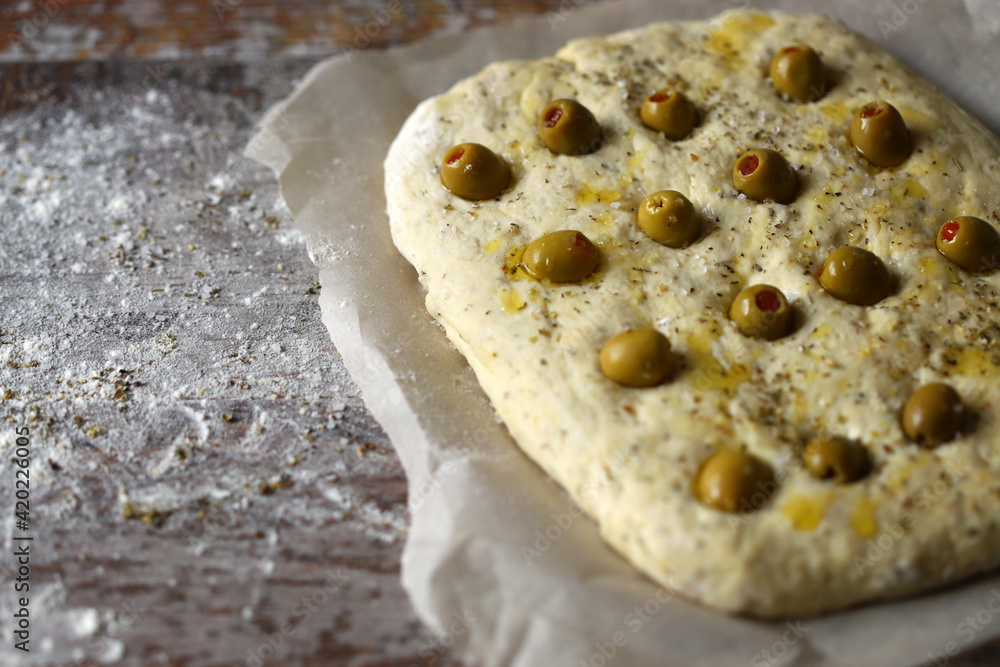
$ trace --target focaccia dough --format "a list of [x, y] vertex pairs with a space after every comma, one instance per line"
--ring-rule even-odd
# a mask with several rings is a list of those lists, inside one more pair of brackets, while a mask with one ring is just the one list
[[[944, 94], [869, 41], [826, 16], [733, 11], [706, 23], [661, 23], [607, 37], [573, 41], [549, 59], [498, 63], [416, 108], [393, 144], [384, 165], [392, 237], [427, 289], [426, 306], [465, 357], [520, 447], [570, 493], [597, 522], [605, 539], [645, 574], [689, 597], [723, 610], [767, 616], [815, 613], [931, 588], [995, 566], [1000, 560], [1000, 459], [997, 411], [1000, 406], [1000, 277], [966, 273], [936, 252], [933, 239], [942, 221], [962, 214], [998, 223], [1000, 141]], [[747, 449], [778, 471], [778, 490], [761, 510], [743, 515], [711, 510], [692, 497], [692, 477], [709, 454], [726, 447]], [[612, 335], [636, 326], [655, 326], [668, 337], [684, 366], [669, 383], [650, 389], [622, 388], [600, 375], [597, 352]], [[579, 284], [547, 284], [509, 277], [509, 252], [542, 235], [560, 229], [579, 229], [599, 246], [603, 260], [597, 275]], [[933, 450], [908, 442], [899, 424], [900, 409], [915, 388], [936, 379], [953, 385], [977, 417], [974, 429]], [[893, 295], [872, 307], [850, 305], [826, 295], [815, 274], [830, 251], [844, 244], [866, 248], [882, 257], [896, 281]], [[847, 132], [855, 109], [880, 98], [899, 108], [913, 136], [914, 152], [899, 169], [872, 169], [851, 146]], [[440, 184], [440, 163], [448, 148], [462, 142], [481, 142], [512, 166], [513, 184], [497, 199], [474, 203], [456, 197]], [[588, 156], [556, 156], [539, 141], [535, 118], [555, 98], [575, 98], [592, 111], [609, 134], [602, 148]], [[739, 289], [759, 282], [779, 287], [798, 313], [796, 332], [773, 343], [743, 337], [726, 315]], [[733, 189], [732, 171], [737, 155], [750, 148], [773, 148], [796, 168], [802, 188], [789, 206], [749, 201]], [[688, 247], [674, 250], [651, 241], [636, 225], [636, 208], [647, 194], [676, 189], [692, 200], [704, 219], [703, 237]], [[780, 99], [766, 77], [774, 52], [793, 42], [812, 45], [834, 77], [821, 100], [801, 105]], [[875, 464], [870, 477], [840, 486], [813, 478], [800, 463], [803, 444], [819, 435], [840, 435], [865, 444]], [[702, 116], [692, 135], [675, 143], [644, 127], [637, 114], [642, 98], [669, 82], [685, 90]]]

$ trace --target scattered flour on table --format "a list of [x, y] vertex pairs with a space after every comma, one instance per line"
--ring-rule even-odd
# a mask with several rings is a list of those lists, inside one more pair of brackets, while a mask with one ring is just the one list
[[[38, 521], [142, 522], [154, 528], [204, 508], [205, 516], [191, 550], [209, 555], [228, 525], [218, 517], [260, 515], [255, 508], [267, 502], [274, 519], [293, 525], [322, 526], [335, 519], [350, 524], [375, 541], [396, 542], [405, 534], [406, 509], [359, 497], [337, 483], [339, 478], [385, 476], [385, 469], [398, 469], [383, 433], [363, 410], [357, 388], [340, 365], [318, 316], [316, 275], [269, 175], [240, 155], [250, 125], [239, 131], [206, 91], [197, 114], [175, 104], [171, 95], [145, 91], [129, 99], [113, 123], [93, 121], [95, 114], [61, 105], [8, 114], [0, 125], [0, 266], [4, 277], [4, 315], [0, 330], [0, 418], [0, 453], [16, 446], [15, 424], [30, 426]], [[61, 616], [57, 606], [35, 608], [47, 623], [76, 637], [108, 627], [109, 619], [78, 608]], [[124, 646], [109, 643], [100, 659], [117, 660]], [[95, 104], [121, 104], [114, 95], [93, 95]], [[9, 517], [1, 525], [8, 547], [13, 530]], [[265, 533], [278, 549], [282, 531], [268, 529]], [[305, 492], [315, 485], [322, 496], [309, 498]], [[240, 137], [227, 145], [221, 135]]]

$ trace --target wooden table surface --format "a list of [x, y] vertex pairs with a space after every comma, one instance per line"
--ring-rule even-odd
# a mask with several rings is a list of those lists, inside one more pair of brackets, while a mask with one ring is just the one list
[[[346, 49], [379, 47], [558, 7], [560, 0], [434, 1], [93, 0], [9, 0], [0, 4], [0, 424], [0, 450], [14, 452], [15, 428], [28, 426], [32, 457], [29, 531], [14, 526], [13, 453], [0, 460], [0, 498], [5, 554], [0, 560], [0, 665], [347, 665], [361, 667], [458, 665], [458, 658], [420, 624], [398, 580], [407, 521], [405, 476], [385, 434], [369, 414], [320, 321], [315, 270], [283, 206], [273, 174], [241, 157], [256, 122], [319, 59]], [[15, 568], [13, 536], [33, 536], [30, 581], [31, 653], [12, 649]]]
[[[399, 584], [400, 556], [407, 529], [406, 480], [384, 433], [368, 413], [320, 322], [315, 271], [282, 203], [272, 174], [240, 157], [255, 123], [318, 59], [347, 49], [379, 48], [441, 32], [497, 22], [525, 13], [570, 11], [583, 0], [271, 0], [6, 0], [0, 8], [0, 421], [0, 508], [6, 548], [0, 563], [0, 664], [77, 665], [339, 665], [363, 667], [458, 665], [458, 658], [420, 624]], [[32, 535], [30, 655], [12, 650], [15, 569], [13, 536]], [[24, 531], [12, 521], [15, 428], [28, 427], [32, 473], [30, 527]], [[982, 651], [963, 665], [993, 664]]]
[[595, 0], [113, 0], [7, 0], [0, 9], [0, 58], [32, 61], [45, 60], [143, 59], [208, 57], [213, 59], [246, 61], [278, 57], [329, 56], [344, 48], [382, 48], [446, 30], [463, 29], [503, 21], [519, 15], [549, 11], [563, 12]]

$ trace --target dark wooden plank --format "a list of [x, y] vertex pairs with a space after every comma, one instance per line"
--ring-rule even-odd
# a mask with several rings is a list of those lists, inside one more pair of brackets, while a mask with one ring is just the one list
[[382, 47], [416, 39], [447, 29], [468, 28], [495, 23], [521, 14], [570, 9], [582, 3], [578, 0], [375, 0], [327, 2], [317, 0], [130, 0], [41, 0], [37, 2], [10, 2], [0, 12], [0, 58], [38, 60], [127, 58], [210, 57], [214, 59], [250, 60], [279, 55], [308, 56], [328, 55], [344, 49]]
[[[271, 175], [238, 156], [261, 112], [285, 95], [316, 57], [347, 48], [377, 48], [441, 31], [492, 23], [521, 13], [571, 10], [577, 0], [346, 2], [247, 0], [25, 0], [0, 6], [0, 108], [0, 299], [0, 449], [9, 445], [15, 424], [31, 427], [34, 457], [32, 590], [36, 664], [217, 665], [348, 665], [359, 667], [455, 666], [458, 660], [420, 625], [399, 583], [399, 560], [406, 528], [405, 478], [385, 434], [366, 410], [319, 320], [314, 269], [292, 230]], [[10, 558], [0, 560], [0, 609], [14, 607]], [[13, 470], [7, 456], [0, 459], [0, 510], [10, 508]], [[963, 659], [965, 666], [994, 664], [988, 647]], [[10, 615], [3, 614], [0, 634], [10, 637]], [[11, 657], [7, 643], [0, 647], [0, 663]], [[211, 66], [184, 61], [192, 58], [212, 59]], [[299, 605], [315, 595], [314, 609]]]
[[[458, 663], [419, 623], [399, 582], [399, 561], [408, 523], [405, 476], [387, 438], [366, 410], [319, 318], [316, 273], [280, 201], [273, 175], [240, 156], [260, 113], [283, 96], [312, 61], [276, 62], [263, 66], [143, 62], [8, 65], [0, 68], [4, 102], [0, 114], [0, 238], [0, 443], [13, 443], [15, 425], [30, 427], [32, 451], [32, 572], [33, 654], [42, 664], [213, 665], [252, 664], [251, 655], [271, 654], [266, 664], [403, 666]], [[14, 467], [8, 455], [0, 459], [0, 509], [12, 512]], [[12, 561], [0, 559], [0, 609], [14, 609]], [[3, 614], [0, 631], [10, 638], [10, 614]], [[315, 596], [315, 610], [301, 607], [302, 596]], [[0, 663], [11, 657], [11, 642], [3, 642]], [[336, 586], [323, 589], [332, 572]]]

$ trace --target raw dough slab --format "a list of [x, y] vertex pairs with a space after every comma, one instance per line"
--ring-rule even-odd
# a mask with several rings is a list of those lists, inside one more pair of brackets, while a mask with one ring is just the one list
[[[601, 657], [594, 643], [610, 641], [616, 632], [628, 631], [626, 646], [617, 648], [616, 661], [635, 666], [744, 664], [781, 640], [786, 626], [721, 616], [678, 600], [656, 607], [656, 587], [604, 547], [592, 522], [577, 521], [529, 568], [519, 550], [572, 506], [498, 429], [468, 367], [426, 315], [415, 273], [392, 246], [384, 213], [382, 159], [399, 127], [418, 102], [500, 58], [544, 56], [572, 37], [610, 32], [662, 19], [702, 17], [732, 6], [732, 1], [670, 3], [635, 1], [610, 3], [568, 12], [565, 21], [551, 22], [548, 16], [386, 52], [358, 54], [320, 64], [288, 101], [271, 111], [249, 153], [270, 165], [280, 177], [284, 195], [322, 271], [324, 321], [371, 408], [393, 438], [410, 478], [414, 517], [404, 562], [404, 581], [422, 617], [484, 665], [574, 664]], [[956, 632], [958, 623], [984, 609], [1000, 579], [992, 577], [915, 600], [872, 606], [815, 620], [797, 644], [784, 646], [774, 665], [915, 665], [955, 647], [966, 650], [997, 635], [993, 623], [969, 638]], [[969, 37], [971, 22], [959, 2], [925, 6], [907, 21], [905, 32], [890, 34], [890, 47], [997, 128], [1000, 122], [990, 102], [998, 92], [1000, 48]], [[848, 2], [829, 9], [875, 37], [886, 9], [866, 2]], [[658, 611], [634, 633], [625, 623], [626, 616], [647, 602]], [[766, 4], [819, 11], [824, 3], [776, 2]], [[452, 626], [456, 612], [476, 619], [466, 627]], [[981, 661], [951, 659], [951, 665], [988, 665], [985, 652]]]
[[[998, 219], [1000, 141], [950, 99], [873, 43], [826, 16], [732, 11], [709, 22], [662, 23], [615, 35], [572, 42], [551, 58], [495, 64], [418, 107], [392, 145], [385, 163], [387, 201], [394, 242], [419, 272], [429, 309], [467, 359], [518, 444], [595, 518], [605, 539], [645, 573], [670, 589], [723, 610], [762, 616], [807, 615], [935, 587], [990, 568], [1000, 560], [1000, 451], [996, 430], [1000, 396], [999, 275], [972, 276], [940, 256], [933, 239], [943, 221], [962, 214]], [[729, 515], [699, 504], [690, 490], [698, 465], [720, 448], [745, 448], [774, 469], [781, 488], [760, 511]], [[671, 381], [657, 388], [625, 389], [600, 376], [596, 352], [619, 331], [656, 325], [685, 364]], [[594, 277], [579, 284], [544, 284], [511, 276], [509, 252], [560, 228], [580, 230], [599, 246], [603, 263]], [[931, 452], [906, 440], [897, 417], [914, 388], [931, 381], [950, 382], [979, 416], [974, 431]], [[871, 308], [848, 304], [827, 295], [814, 276], [826, 255], [843, 244], [866, 248], [883, 258], [896, 282], [895, 293]], [[855, 109], [881, 98], [899, 107], [915, 140], [913, 153], [898, 170], [870, 169], [845, 136]], [[452, 145], [468, 141], [490, 146], [512, 166], [514, 184], [493, 201], [471, 202], [458, 198], [440, 184], [440, 160]], [[587, 156], [556, 156], [538, 140], [534, 122], [545, 105], [557, 98], [574, 98], [593, 111], [608, 135], [600, 149]], [[779, 99], [763, 75], [775, 51], [794, 43], [815, 45], [836, 82], [821, 100], [807, 105]], [[777, 149], [797, 168], [801, 190], [790, 205], [754, 202], [734, 191], [731, 165], [748, 148]], [[753, 340], [741, 335], [726, 313], [741, 288], [766, 283], [783, 291], [797, 315], [797, 331], [777, 342]], [[703, 221], [703, 237], [680, 251], [653, 242], [635, 224], [636, 212], [644, 196], [667, 188], [689, 196]], [[864, 443], [876, 470], [862, 482], [845, 486], [815, 479], [802, 465], [801, 450], [810, 438], [833, 435]], [[704, 117], [689, 137], [673, 143], [641, 124], [636, 105], [670, 79], [687, 92]]]

